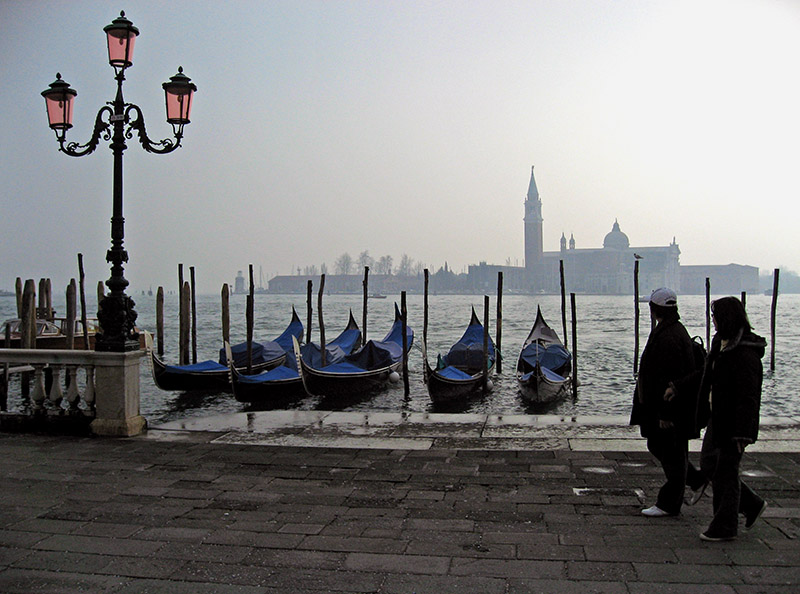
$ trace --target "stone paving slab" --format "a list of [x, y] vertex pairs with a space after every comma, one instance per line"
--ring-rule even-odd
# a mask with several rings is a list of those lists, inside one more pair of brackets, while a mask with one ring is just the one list
[[[613, 416], [590, 416], [466, 414], [385, 412], [278, 411], [261, 411], [188, 419], [162, 424], [150, 429], [148, 435], [154, 439], [182, 441], [206, 440], [210, 436], [220, 443], [296, 447], [314, 447], [382, 449], [452, 449], [489, 450], [520, 449], [524, 450], [629, 451], [646, 452], [646, 444], [639, 434], [638, 427], [629, 426], [627, 417]], [[800, 419], [791, 417], [769, 417], [762, 419], [759, 441], [748, 449], [754, 452], [800, 452]], [[700, 452], [701, 440], [691, 440], [690, 451]]]
[[[595, 428], [571, 437], [558, 428], [575, 428], [574, 421], [482, 417], [446, 421], [429, 415], [350, 415], [348, 413], [263, 415], [219, 421], [193, 421], [181, 427], [154, 429], [148, 436], [120, 439], [0, 433], [0, 592], [465, 593], [581, 592], [644, 593], [722, 592], [736, 594], [800, 591], [800, 452], [746, 451], [742, 466], [747, 482], [770, 503], [762, 518], [734, 542], [706, 543], [698, 538], [711, 516], [711, 496], [676, 517], [649, 520], [639, 513], [653, 502], [664, 478], [658, 466], [625, 427], [617, 436], [596, 437]], [[425, 427], [425, 437], [391, 433], [392, 426]], [[525, 437], [518, 426], [540, 427], [547, 437]], [[449, 422], [470, 426], [439, 434], [434, 429]], [[789, 423], [780, 424], [782, 441], [795, 441]], [[266, 442], [303, 436], [302, 446]], [[586, 423], [597, 428], [602, 436], [615, 422]], [[324, 439], [314, 444], [312, 427], [322, 427]], [[503, 425], [513, 428], [505, 437], [492, 432]]]

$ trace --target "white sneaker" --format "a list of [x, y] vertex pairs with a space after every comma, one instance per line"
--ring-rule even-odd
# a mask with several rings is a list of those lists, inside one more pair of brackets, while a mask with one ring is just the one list
[[654, 505], [654, 506], [642, 510], [641, 512], [643, 516], [650, 517], [663, 517], [670, 516], [674, 515], [670, 513]]

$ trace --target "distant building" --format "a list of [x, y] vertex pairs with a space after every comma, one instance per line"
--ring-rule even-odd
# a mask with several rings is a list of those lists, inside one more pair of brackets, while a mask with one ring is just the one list
[[[599, 248], [578, 248], [574, 236], [562, 234], [558, 251], [544, 251], [542, 205], [532, 167], [524, 208], [524, 266], [491, 265], [484, 262], [469, 266], [467, 274], [455, 274], [445, 268], [431, 276], [430, 292], [487, 294], [496, 291], [499, 272], [503, 272], [504, 291], [512, 294], [556, 293], [560, 291], [561, 263], [563, 263], [566, 292], [622, 295], [634, 293], [634, 269], [638, 261], [639, 293], [648, 296], [656, 287], [668, 286], [683, 294], [704, 294], [705, 279], [709, 278], [713, 294], [738, 294], [743, 291], [751, 293], [759, 291], [759, 272], [757, 267], [732, 264], [721, 266], [681, 266], [679, 260], [681, 252], [675, 238], [666, 246], [631, 246], [629, 239], [616, 219]], [[412, 293], [421, 293], [423, 286], [421, 276], [374, 275], [370, 277], [370, 291], [396, 295], [403, 290]], [[305, 293], [308, 279], [318, 282], [318, 277], [298, 276], [277, 276], [269, 281], [269, 293]], [[363, 291], [361, 275], [335, 275], [326, 277], [326, 293], [359, 293]]]
[[[410, 293], [423, 293], [423, 281], [421, 276], [408, 276], [371, 274], [369, 278], [368, 293], [372, 295], [378, 293], [384, 295], [398, 295], [403, 291]], [[286, 294], [307, 293], [308, 281], [312, 281], [312, 289], [315, 294], [319, 291], [320, 275], [278, 275], [268, 281], [269, 293]], [[352, 275], [326, 275], [325, 282], [325, 294], [363, 294], [363, 276], [350, 274]]]
[[705, 279], [708, 277], [712, 294], [738, 295], [742, 292], [755, 293], [759, 292], [759, 268], [751, 266], [734, 264], [726, 265], [697, 265], [681, 266], [681, 292], [688, 294], [705, 294]]
[[569, 239], [562, 233], [559, 251], [544, 251], [542, 205], [532, 166], [524, 213], [524, 241], [525, 267], [489, 265], [484, 262], [469, 267], [469, 282], [474, 292], [486, 292], [496, 285], [498, 271], [504, 271], [504, 285], [509, 292], [534, 293], [554, 293], [560, 291], [560, 268], [563, 261], [566, 292], [598, 294], [629, 294], [633, 293], [635, 262], [639, 262], [639, 292], [647, 296], [655, 287], [668, 286], [681, 293], [705, 293], [705, 277], [710, 277], [712, 292], [736, 294], [741, 291], [758, 292], [758, 268], [733, 264], [722, 266], [680, 266], [680, 250], [675, 238], [667, 246], [631, 246], [628, 237], [615, 219], [600, 248], [578, 248], [572, 233]]
[[245, 286], [245, 279], [241, 270], [239, 270], [235, 279], [234, 286], [234, 294], [243, 294], [247, 293]]

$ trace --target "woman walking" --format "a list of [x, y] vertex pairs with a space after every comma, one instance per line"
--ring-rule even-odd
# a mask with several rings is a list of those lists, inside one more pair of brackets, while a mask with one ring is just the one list
[[713, 518], [708, 528], [699, 537], [706, 541], [728, 541], [737, 537], [739, 513], [744, 514], [746, 530], [752, 526], [767, 507], [766, 501], [753, 492], [739, 477], [740, 462], [746, 446], [755, 442], [758, 436], [760, 404], [763, 374], [762, 360], [766, 345], [766, 340], [753, 332], [744, 307], [740, 300], [734, 297], [724, 297], [713, 302], [711, 309], [716, 333], [713, 339], [706, 364], [698, 404], [698, 421], [709, 419], [701, 451], [701, 470], [711, 481], [713, 493]]

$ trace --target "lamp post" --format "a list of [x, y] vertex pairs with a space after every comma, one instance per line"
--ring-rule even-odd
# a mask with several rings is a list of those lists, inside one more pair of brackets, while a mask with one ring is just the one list
[[110, 142], [110, 148], [114, 156], [113, 177], [113, 208], [111, 222], [111, 246], [105, 258], [111, 265], [111, 276], [105, 283], [110, 291], [98, 306], [98, 320], [102, 330], [96, 337], [95, 349], [99, 351], [122, 352], [137, 350], [139, 346], [139, 336], [135, 326], [137, 315], [134, 309], [135, 302], [124, 292], [129, 283], [124, 277], [124, 264], [129, 260], [124, 246], [123, 189], [123, 153], [127, 147], [126, 140], [133, 138], [134, 132], [145, 151], [160, 154], [170, 153], [181, 146], [184, 126], [189, 123], [193, 94], [197, 89], [179, 66], [177, 74], [161, 85], [165, 92], [167, 120], [172, 126], [174, 138], [154, 142], [147, 136], [143, 114], [138, 106], [124, 101], [122, 92], [125, 70], [132, 65], [134, 43], [140, 31], [122, 13], [103, 29], [107, 36], [109, 62], [116, 74], [117, 88], [115, 99], [99, 109], [91, 139], [85, 144], [66, 141], [66, 133], [72, 126], [73, 105], [77, 93], [58, 73], [55, 80], [42, 94], [45, 100], [50, 128], [54, 130], [60, 151], [72, 157], [80, 157], [93, 153], [102, 139]]

